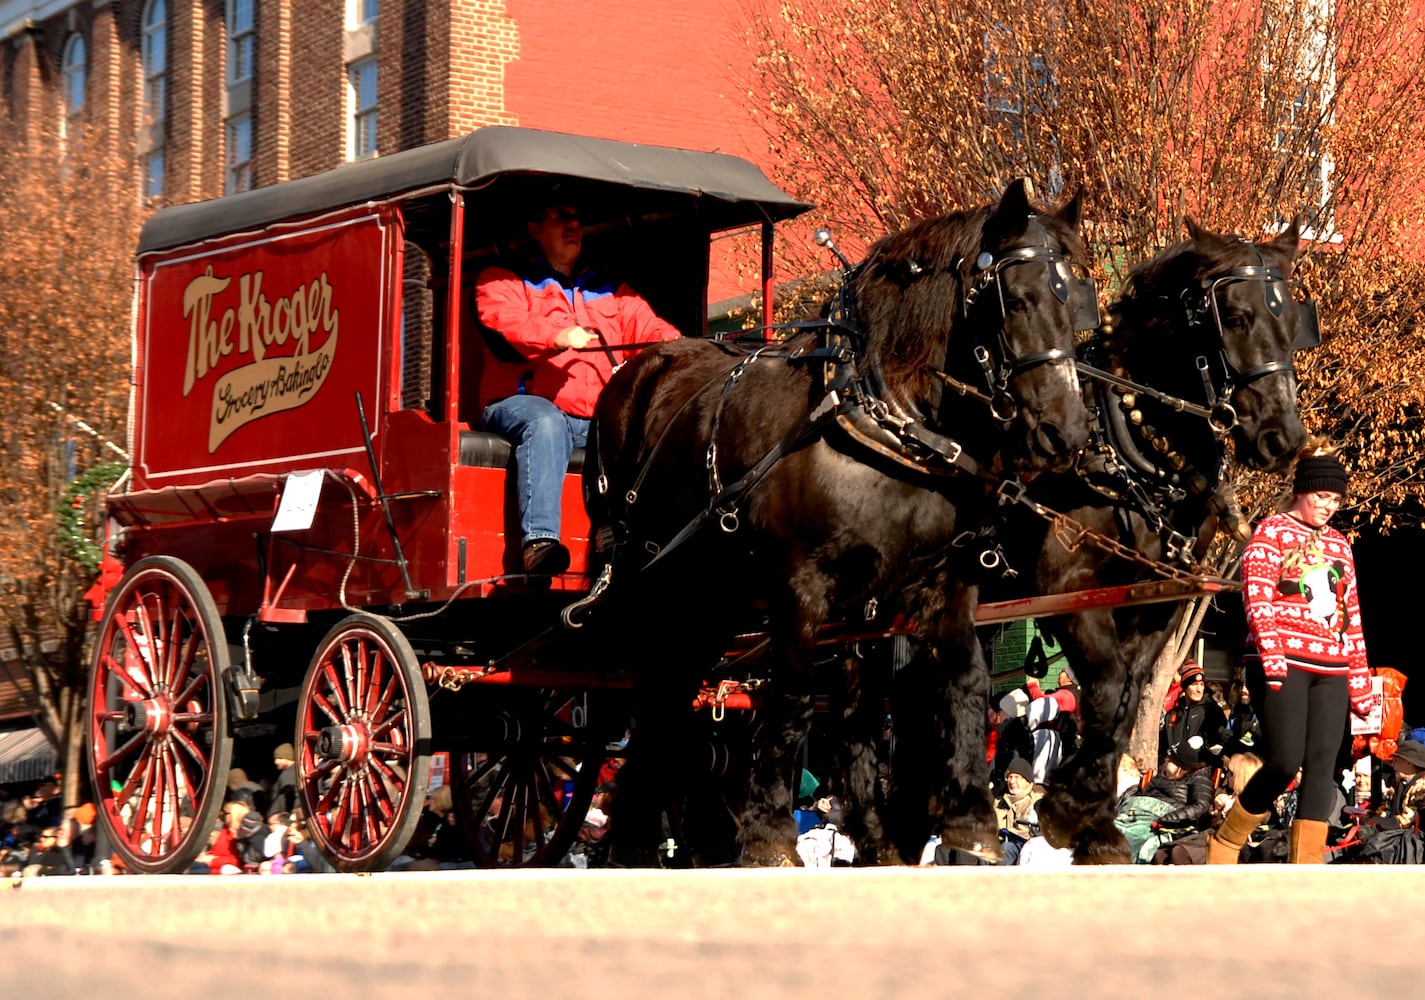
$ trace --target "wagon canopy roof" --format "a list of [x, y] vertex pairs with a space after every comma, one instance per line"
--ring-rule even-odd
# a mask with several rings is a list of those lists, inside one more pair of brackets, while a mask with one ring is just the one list
[[735, 156], [616, 141], [508, 126], [488, 126], [465, 136], [338, 167], [325, 172], [213, 200], [159, 210], [142, 227], [139, 253], [172, 247], [370, 201], [384, 200], [446, 183], [475, 189], [512, 175], [570, 178], [631, 189], [690, 196], [711, 212], [709, 230], [790, 218], [811, 207], [781, 192], [753, 163]]

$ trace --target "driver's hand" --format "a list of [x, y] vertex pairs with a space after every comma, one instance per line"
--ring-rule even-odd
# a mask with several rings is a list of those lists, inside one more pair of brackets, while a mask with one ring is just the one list
[[559, 331], [554, 340], [555, 346], [562, 348], [579, 350], [587, 346], [594, 338], [594, 334], [579, 326], [572, 326]]

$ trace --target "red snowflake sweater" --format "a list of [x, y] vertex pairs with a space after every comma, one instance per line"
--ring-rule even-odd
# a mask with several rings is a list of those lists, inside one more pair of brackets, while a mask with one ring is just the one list
[[1279, 690], [1290, 668], [1325, 674], [1348, 674], [1349, 694], [1353, 709], [1364, 716], [1371, 704], [1371, 684], [1360, 618], [1353, 553], [1343, 534], [1329, 526], [1315, 531], [1287, 512], [1271, 516], [1259, 524], [1245, 552], [1242, 567], [1244, 599], [1250, 635], [1260, 653], [1268, 686]]

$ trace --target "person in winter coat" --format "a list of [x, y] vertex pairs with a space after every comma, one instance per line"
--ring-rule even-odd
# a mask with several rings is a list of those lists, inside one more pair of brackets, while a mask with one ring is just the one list
[[1044, 793], [1043, 787], [1032, 783], [1032, 766], [1022, 758], [1016, 758], [1010, 763], [1005, 776], [1007, 791], [995, 802], [1004, 852], [1004, 865], [1016, 865], [1022, 846], [1038, 833], [1036, 805]]
[[617, 366], [634, 353], [628, 347], [679, 338], [678, 330], [657, 316], [649, 304], [625, 284], [610, 281], [580, 265], [583, 235], [579, 211], [552, 191], [527, 222], [528, 234], [536, 249], [517, 269], [490, 266], [477, 278], [476, 311], [481, 326], [495, 334], [524, 359], [524, 364], [487, 364], [482, 374], [481, 399], [493, 399], [482, 412], [482, 427], [512, 440], [524, 570], [531, 575], [559, 574], [567, 570], [571, 556], [560, 540], [562, 486], [573, 449], [585, 446], [596, 399]]
[[1206, 828], [1211, 812], [1215, 793], [1212, 768], [1199, 760], [1196, 752], [1184, 747], [1174, 751], [1159, 774], [1152, 778], [1142, 794], [1163, 799], [1173, 804], [1174, 808], [1160, 816], [1150, 826], [1155, 830], [1165, 829], [1173, 830]]
[[1349, 542], [1328, 522], [1347, 496], [1348, 473], [1330, 450], [1316, 446], [1300, 456], [1295, 466], [1291, 508], [1260, 522], [1243, 556], [1242, 575], [1249, 634], [1258, 655], [1248, 660], [1247, 682], [1262, 728], [1264, 765], [1242, 791], [1235, 806], [1209, 841], [1208, 863], [1235, 863], [1248, 833], [1269, 814], [1273, 802], [1301, 770], [1297, 811], [1291, 827], [1288, 859], [1293, 863], [1323, 863], [1329, 822], [1336, 799], [1335, 763], [1350, 711], [1364, 718], [1371, 708], [1372, 691], [1360, 615], [1354, 559]]
[[1046, 784], [1050, 773], [1059, 765], [1063, 755], [1063, 742], [1057, 727], [1057, 720], [1060, 710], [1059, 701], [1048, 695], [1037, 697], [1029, 704], [1026, 715], [1033, 747], [1033, 781], [1038, 784]]
[[995, 728], [992, 733], [992, 744], [991, 778], [995, 789], [1001, 789], [1009, 766], [1016, 758], [1033, 759], [1034, 745], [1025, 716], [1031, 698], [1023, 689], [1016, 688], [1002, 696], [997, 711], [990, 716]]
[[1175, 703], [1165, 712], [1159, 739], [1160, 766], [1176, 749], [1187, 748], [1202, 762], [1214, 768], [1219, 764], [1223, 741], [1222, 733], [1227, 724], [1225, 713], [1208, 695], [1203, 667], [1190, 659], [1180, 668], [1179, 677], [1181, 692]]

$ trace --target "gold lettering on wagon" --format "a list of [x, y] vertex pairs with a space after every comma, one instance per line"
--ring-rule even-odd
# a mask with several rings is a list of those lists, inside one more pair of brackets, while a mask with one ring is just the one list
[[[252, 360], [219, 376], [214, 382], [208, 440], [210, 455], [234, 431], [261, 417], [300, 407], [313, 398], [332, 369], [338, 340], [339, 310], [333, 307], [333, 290], [325, 272], [288, 295], [269, 301], [263, 291], [264, 272], [258, 270], [238, 277], [238, 304], [214, 313], [214, 300], [232, 284], [232, 277], [215, 276], [211, 266], [187, 284], [183, 296], [183, 312], [189, 323], [188, 351], [184, 374], [183, 394], [186, 398], [224, 358], [234, 353]], [[326, 339], [313, 351], [312, 336], [321, 331]], [[275, 356], [268, 352], [290, 345], [290, 351]]]

